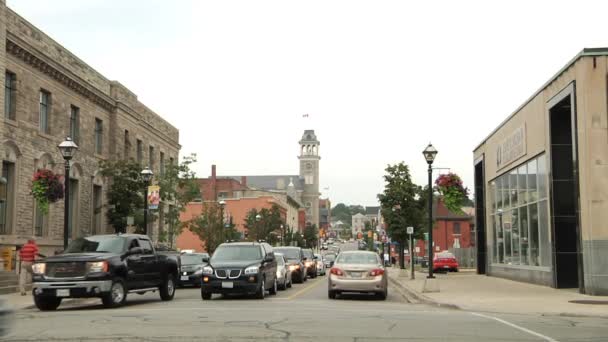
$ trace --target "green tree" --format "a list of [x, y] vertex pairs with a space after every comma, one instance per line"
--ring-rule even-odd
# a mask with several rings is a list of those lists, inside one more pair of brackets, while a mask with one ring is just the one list
[[255, 241], [260, 240], [264, 240], [271, 244], [275, 244], [280, 240], [283, 233], [280, 226], [285, 224], [282, 219], [279, 205], [273, 204], [270, 209], [264, 208], [260, 210], [253, 208], [247, 214], [245, 220], [245, 225], [249, 232], [249, 239]]
[[140, 164], [132, 160], [120, 160], [116, 161], [100, 161], [100, 172], [102, 176], [109, 178], [110, 182], [107, 193], [107, 208], [106, 215], [110, 224], [112, 225], [116, 233], [122, 232], [126, 232], [127, 222], [127, 217], [134, 217], [136, 232], [143, 233], [143, 217], [144, 197], [145, 183], [140, 174], [142, 169]]
[[219, 245], [227, 240], [237, 239], [241, 235], [236, 231], [235, 226], [232, 222], [224, 222], [223, 211], [217, 202], [208, 202], [203, 204], [202, 214], [185, 223], [187, 227], [200, 238], [208, 253], [212, 254]]
[[166, 163], [164, 167], [164, 173], [158, 176], [158, 183], [160, 187], [160, 195], [163, 202], [165, 212], [164, 219], [164, 223], [168, 226], [168, 230], [163, 235], [159, 235], [159, 241], [168, 241], [172, 248], [174, 239], [180, 233], [186, 224], [180, 222], [180, 215], [186, 208], [187, 204], [200, 196], [200, 191], [196, 178], [195, 172], [190, 169], [191, 165], [196, 162], [196, 153], [189, 156], [185, 156], [180, 164]]
[[318, 230], [315, 224], [311, 224], [313, 225], [307, 225], [304, 231], [304, 236], [305, 244], [306, 248], [314, 248], [316, 245], [318, 241]]
[[404, 268], [403, 249], [409, 237], [407, 233], [407, 227], [412, 225], [415, 229], [415, 233], [418, 237], [422, 236], [423, 232], [428, 230], [424, 221], [426, 210], [425, 201], [426, 197], [422, 188], [412, 182], [409, 168], [405, 163], [401, 163], [387, 166], [384, 178], [385, 182], [385, 188], [383, 193], [377, 196], [381, 204], [383, 216], [387, 225], [387, 233], [393, 241], [397, 241], [400, 247], [399, 258], [401, 268]]

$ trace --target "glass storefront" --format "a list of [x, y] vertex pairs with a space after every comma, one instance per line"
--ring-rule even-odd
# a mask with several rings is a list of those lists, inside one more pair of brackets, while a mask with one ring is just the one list
[[492, 256], [492, 262], [496, 264], [544, 267], [550, 266], [550, 253], [549, 228], [547, 200], [547, 173], [546, 158], [543, 154], [503, 174], [490, 182], [489, 197], [491, 202]]

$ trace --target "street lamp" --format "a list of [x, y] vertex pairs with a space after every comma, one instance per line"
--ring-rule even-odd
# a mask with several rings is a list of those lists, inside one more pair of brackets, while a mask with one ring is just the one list
[[69, 194], [70, 176], [70, 161], [73, 157], [75, 153], [78, 148], [77, 144], [74, 143], [70, 137], [66, 137], [66, 139], [58, 145], [58, 147], [65, 161], [64, 192], [65, 190], [64, 199], [64, 235], [63, 244], [64, 250], [66, 249], [68, 244], [69, 226], [70, 204]]
[[429, 234], [429, 267], [428, 274], [427, 278], [434, 278], [433, 271], [433, 223], [432, 204], [433, 200], [432, 179], [432, 165], [436, 155], [437, 155], [438, 151], [430, 144], [424, 149], [423, 154], [428, 164], [428, 194], [429, 200], [428, 204]]
[[144, 230], [144, 234], [147, 234], [148, 224], [147, 225], [148, 211], [148, 188], [149, 184], [152, 179], [154, 174], [153, 173], [150, 169], [149, 167], [145, 167], [140, 173], [145, 184], [144, 199], [144, 215], [143, 220]]
[[284, 243], [285, 234], [284, 231], [284, 225], [282, 224], [280, 225], [281, 239], [281, 244], [283, 247]]

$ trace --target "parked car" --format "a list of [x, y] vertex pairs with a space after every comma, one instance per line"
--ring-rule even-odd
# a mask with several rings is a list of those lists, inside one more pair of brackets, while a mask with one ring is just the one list
[[434, 272], [447, 271], [458, 272], [458, 268], [459, 266], [455, 256], [449, 252], [446, 251], [435, 254], [433, 258], [433, 268]]
[[317, 274], [319, 275], [323, 275], [323, 277], [326, 273], [325, 267], [324, 258], [322, 254], [314, 254], [316, 260], [317, 268]]
[[116, 307], [124, 304], [128, 293], [142, 294], [149, 291], [159, 291], [161, 299], [166, 301], [173, 299], [177, 282], [178, 268], [177, 262], [173, 258], [157, 254], [148, 236], [135, 234], [120, 234], [116, 235], [98, 235], [74, 239], [62, 254], [51, 256], [33, 264], [33, 295], [35, 305], [41, 310], [56, 310], [64, 298], [100, 297], [105, 307]]
[[337, 246], [334, 245], [329, 247], [329, 251], [330, 251], [335, 254], [339, 254], [341, 249]]
[[386, 299], [388, 292], [388, 287], [387, 274], [380, 258], [377, 253], [366, 251], [344, 251], [338, 257], [334, 265], [330, 270], [330, 274], [328, 278], [328, 297], [332, 299], [344, 292], [353, 292], [374, 293], [382, 300]]
[[279, 290], [285, 290], [292, 287], [292, 278], [291, 271], [289, 267], [283, 254], [277, 253], [275, 251], [275, 257], [277, 261], [277, 272], [278, 286]]
[[209, 263], [203, 262], [203, 259], [209, 259], [209, 253], [184, 253], [180, 255], [181, 266], [179, 282], [179, 286], [192, 285], [196, 287], [201, 287], [202, 275], [202, 268]]
[[264, 299], [266, 290], [272, 295], [276, 295], [278, 286], [277, 275], [277, 263], [273, 249], [267, 242], [230, 242], [221, 244], [214, 252], [212, 258], [203, 260], [209, 265], [203, 267], [202, 275], [201, 296], [203, 300], [210, 300], [213, 293], [228, 294], [252, 294], [259, 299]]
[[328, 253], [324, 255], [324, 260], [325, 268], [331, 268], [334, 264], [337, 255], [332, 253]]
[[291, 272], [293, 280], [298, 283], [304, 283], [307, 279], [306, 272], [306, 268], [304, 262], [304, 255], [300, 247], [295, 247], [282, 246], [274, 248], [275, 253], [281, 253], [285, 258], [288, 266]]
[[312, 278], [316, 278], [317, 276], [317, 264], [312, 249], [302, 249], [302, 250], [304, 257], [304, 263], [306, 270], [306, 275]]

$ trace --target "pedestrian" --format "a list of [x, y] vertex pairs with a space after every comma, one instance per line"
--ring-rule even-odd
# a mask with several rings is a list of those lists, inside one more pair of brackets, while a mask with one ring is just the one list
[[32, 238], [27, 240], [26, 244], [22, 246], [19, 252], [21, 262], [20, 263], [20, 269], [19, 284], [22, 297], [27, 294], [25, 290], [26, 284], [31, 282], [32, 272], [32, 265], [36, 258], [36, 256], [40, 256], [38, 247], [34, 239]]

